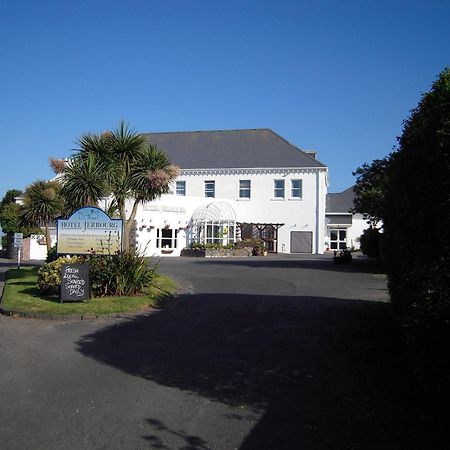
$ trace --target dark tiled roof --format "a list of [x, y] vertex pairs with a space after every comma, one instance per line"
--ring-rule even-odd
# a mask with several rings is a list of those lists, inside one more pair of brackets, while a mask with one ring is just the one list
[[327, 167], [317, 160], [307, 155], [302, 151], [269, 129], [249, 129], [245, 130], [149, 133], [143, 134], [151, 143], [166, 151], [172, 163], [183, 169], [208, 169], [231, 168], [291, 168], [295, 167], [310, 168]]
[[348, 213], [354, 206], [354, 196], [353, 186], [340, 193], [328, 193], [326, 201], [326, 213]]

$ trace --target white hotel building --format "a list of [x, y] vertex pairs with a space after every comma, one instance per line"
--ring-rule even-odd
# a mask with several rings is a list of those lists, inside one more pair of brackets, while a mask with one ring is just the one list
[[[181, 173], [170, 188], [170, 192], [158, 199], [139, 206], [133, 234], [134, 243], [148, 256], [179, 256], [183, 248], [189, 247], [193, 242], [226, 244], [240, 239], [253, 238], [262, 239], [269, 253], [293, 253], [320, 254], [327, 250], [337, 250], [349, 247], [359, 248], [358, 238], [368, 225], [361, 215], [351, 213], [354, 195], [352, 187], [341, 193], [327, 193], [329, 168], [316, 159], [316, 152], [302, 150], [291, 144], [270, 129], [249, 129], [244, 130], [152, 133], [145, 134], [146, 138], [168, 154], [171, 162], [181, 168]], [[29, 259], [46, 259], [45, 240], [39, 235], [25, 241], [28, 246], [27, 254]]]
[[153, 133], [145, 134], [147, 139], [167, 153], [172, 163], [181, 168], [181, 172], [169, 193], [157, 200], [140, 206], [136, 219], [134, 238], [136, 243], [147, 255], [178, 256], [183, 248], [188, 247], [192, 242], [219, 243], [225, 244], [243, 238], [262, 238], [269, 252], [292, 253], [324, 253], [326, 232], [325, 213], [328, 178], [328, 168], [317, 160], [313, 151], [302, 151], [269, 129], [251, 129], [245, 130]]

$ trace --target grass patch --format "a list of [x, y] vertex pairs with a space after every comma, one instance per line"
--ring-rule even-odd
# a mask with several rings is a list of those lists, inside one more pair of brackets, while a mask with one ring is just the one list
[[155, 282], [155, 286], [151, 287], [145, 295], [139, 296], [105, 297], [92, 299], [88, 302], [69, 302], [61, 304], [59, 298], [44, 296], [39, 292], [36, 286], [38, 267], [24, 267], [20, 269], [10, 269], [7, 273], [7, 279], [4, 289], [1, 306], [6, 310], [22, 313], [50, 315], [103, 315], [133, 312], [150, 308], [160, 308], [176, 290], [175, 281], [164, 275], [157, 275]]

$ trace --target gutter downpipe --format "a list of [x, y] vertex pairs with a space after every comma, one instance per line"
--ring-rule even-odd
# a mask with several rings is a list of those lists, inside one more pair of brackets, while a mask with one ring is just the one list
[[320, 217], [320, 171], [317, 170], [316, 173], [316, 226], [315, 235], [316, 233], [315, 240], [315, 254], [319, 254], [319, 241], [320, 225], [319, 221]]

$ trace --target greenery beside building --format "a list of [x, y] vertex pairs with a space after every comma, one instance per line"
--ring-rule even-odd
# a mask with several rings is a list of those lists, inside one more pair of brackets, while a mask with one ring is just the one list
[[421, 100], [404, 124], [403, 134], [399, 139], [398, 149], [386, 158], [363, 166], [356, 171], [357, 176], [355, 209], [370, 218], [383, 220], [383, 233], [381, 241], [382, 257], [387, 270], [391, 302], [404, 334], [406, 346], [414, 373], [429, 389], [442, 394], [450, 395], [450, 352], [447, 347], [450, 337], [450, 245], [447, 236], [450, 225], [450, 68], [441, 73], [429, 92], [423, 95]]

